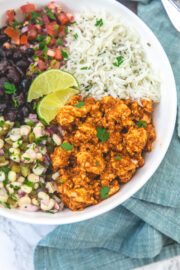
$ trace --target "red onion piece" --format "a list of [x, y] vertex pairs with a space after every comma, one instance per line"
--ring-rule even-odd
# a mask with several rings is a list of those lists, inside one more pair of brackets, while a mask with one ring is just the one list
[[0, 156], [3, 156], [4, 154], [4, 150], [2, 149], [0, 149]]
[[24, 191], [20, 190], [18, 190], [18, 194], [20, 198], [24, 197], [26, 194]]
[[21, 33], [24, 33], [28, 31], [28, 27], [26, 26], [25, 26], [21, 29]]

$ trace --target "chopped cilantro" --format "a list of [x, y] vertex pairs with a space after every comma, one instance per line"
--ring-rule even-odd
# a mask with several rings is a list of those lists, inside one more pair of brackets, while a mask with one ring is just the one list
[[39, 35], [37, 37], [38, 42], [39, 41], [43, 41], [44, 40], [43, 36]]
[[74, 147], [73, 145], [68, 143], [69, 142], [66, 142], [62, 144], [61, 143], [60, 147], [65, 150], [68, 151], [72, 150]]
[[13, 194], [9, 194], [9, 197], [15, 201], [17, 201], [17, 199], [15, 195]]
[[110, 133], [111, 132], [107, 132], [105, 128], [99, 127], [97, 129], [97, 136], [100, 141], [102, 141], [103, 145], [104, 143], [104, 142], [108, 140]]
[[21, 125], [19, 121], [15, 121], [14, 123], [16, 127], [20, 127], [20, 125]]
[[85, 104], [85, 102], [78, 102], [78, 103], [74, 105], [78, 108], [79, 108], [83, 107]]
[[33, 127], [35, 126], [35, 123], [32, 121], [30, 120], [26, 122], [26, 125]]
[[147, 125], [148, 124], [144, 121], [140, 121], [135, 124], [139, 127], [137, 128], [146, 127]]
[[76, 39], [78, 38], [78, 34], [77, 33], [72, 36]]
[[109, 194], [108, 194], [110, 190], [111, 189], [107, 186], [103, 186], [100, 190], [100, 195], [102, 199], [105, 199], [109, 197]]
[[89, 68], [87, 67], [82, 67], [81, 70], [87, 70]]
[[35, 144], [40, 145], [40, 142], [44, 140], [47, 140], [48, 137], [46, 136], [42, 136], [36, 139], [35, 140]]
[[28, 161], [30, 160], [30, 158], [26, 157], [23, 158]]
[[54, 20], [56, 20], [56, 18], [53, 13], [51, 9], [47, 9], [46, 15], [51, 19]]
[[26, 180], [24, 184], [28, 186], [33, 188], [34, 187], [34, 183], [28, 180]]
[[85, 87], [85, 91], [88, 92], [93, 86], [94, 85], [90, 84]]
[[119, 67], [123, 62], [123, 58], [124, 57], [120, 56], [116, 58], [117, 62], [114, 62], [113, 65], [117, 67]]
[[99, 167], [99, 164], [96, 160], [96, 166]]
[[65, 179], [58, 179], [56, 182], [56, 183], [61, 184], [65, 182]]
[[1, 167], [1, 170], [6, 174], [4, 175], [8, 175], [8, 173], [10, 169], [8, 166], [3, 166], [5, 167]]
[[96, 22], [95, 26], [99, 26], [99, 27], [103, 26], [103, 22], [102, 18], [98, 20], [96, 20]]
[[21, 147], [22, 145], [22, 140], [20, 139], [18, 139], [17, 142], [18, 147]]
[[3, 182], [4, 187], [8, 184], [8, 180], [6, 178]]
[[5, 82], [4, 84], [4, 88], [8, 90], [5, 91], [5, 93], [10, 94], [15, 94], [16, 93], [16, 89], [15, 85], [8, 82]]
[[39, 182], [39, 186], [42, 188], [46, 187], [45, 186], [45, 184], [41, 182]]
[[39, 160], [36, 160], [35, 163], [35, 170], [39, 165]]
[[115, 156], [115, 158], [118, 162], [119, 161], [123, 158], [120, 156]]
[[67, 26], [64, 30], [66, 35], [67, 35], [69, 31]]
[[42, 50], [43, 50], [46, 44], [45, 40], [42, 40], [39, 44], [39, 49]]
[[2, 120], [0, 122], [0, 127], [3, 127], [5, 122]]
[[15, 108], [19, 107], [17, 99], [13, 98], [14, 106]]
[[6, 207], [9, 209], [11, 209], [10, 204], [7, 202], [5, 202]]
[[37, 106], [37, 103], [34, 103], [33, 106], [33, 110], [36, 110]]
[[48, 49], [47, 44], [46, 46], [45, 44], [43, 51], [43, 52], [46, 56]]
[[47, 36], [46, 42], [47, 46], [50, 42], [51, 40], [51, 37], [49, 36]]
[[68, 58], [68, 53], [66, 51], [62, 50], [61, 49], [62, 55], [64, 58]]
[[63, 42], [61, 38], [58, 38], [56, 41], [57, 44], [59, 45], [63, 45]]

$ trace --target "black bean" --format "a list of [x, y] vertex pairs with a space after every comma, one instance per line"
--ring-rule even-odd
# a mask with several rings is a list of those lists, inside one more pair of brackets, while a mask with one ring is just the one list
[[5, 77], [1, 77], [0, 80], [0, 90], [4, 90], [5, 91], [6, 90], [4, 86], [5, 82], [8, 82], [8, 79]]
[[8, 64], [7, 60], [3, 60], [1, 61], [0, 62], [0, 72], [4, 74], [5, 74]]
[[12, 110], [13, 111], [8, 111], [5, 116], [5, 118], [11, 121], [15, 121], [16, 119], [16, 112]]
[[0, 49], [0, 60], [3, 60], [5, 57], [5, 53], [3, 49]]
[[6, 52], [6, 56], [8, 59], [12, 59], [14, 51], [13, 49], [8, 49]]
[[2, 44], [7, 41], [8, 41], [9, 37], [5, 34], [0, 34], [0, 44]]
[[16, 61], [17, 61], [23, 58], [23, 53], [20, 51], [15, 51], [13, 55], [13, 59]]
[[34, 55], [34, 50], [31, 48], [27, 48], [25, 51], [26, 54], [30, 57]]
[[8, 66], [7, 71], [7, 78], [13, 83], [19, 83], [20, 81], [20, 75], [18, 71], [17, 71], [15, 67], [11, 66]]
[[24, 60], [19, 60], [21, 61], [16, 62], [16, 65], [23, 70], [26, 70], [29, 65], [29, 62]]
[[31, 80], [25, 79], [23, 80], [22, 80], [20, 84], [21, 84], [21, 86], [23, 89], [24, 90], [26, 91], [26, 89], [27, 91], [30, 85], [30, 81]]
[[3, 104], [5, 103], [1, 104], [0, 105], [0, 112], [4, 112], [5, 108], [6, 110], [7, 104]]
[[27, 107], [25, 106], [24, 105], [21, 109], [21, 111], [23, 115], [23, 117], [27, 117], [29, 113], [29, 111]]

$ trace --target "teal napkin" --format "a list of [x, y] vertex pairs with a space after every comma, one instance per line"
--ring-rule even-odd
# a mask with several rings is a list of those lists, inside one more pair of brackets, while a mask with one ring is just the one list
[[[122, 205], [105, 214], [90, 220], [74, 224], [59, 226], [38, 243], [34, 253], [34, 265], [36, 270], [122, 270], [134, 269], [139, 266], [171, 257], [180, 254], [180, 152], [180, 144], [178, 136], [180, 136], [180, 126], [175, 130], [171, 144], [165, 157], [159, 168], [153, 176], [143, 188]], [[146, 5], [141, 3], [138, 7], [138, 14], [152, 30], [160, 41], [166, 52], [169, 58], [174, 71], [178, 92], [180, 91], [180, 33], [175, 30], [168, 18], [160, 0], [154, 0]], [[180, 95], [178, 94], [178, 105], [180, 105]]]

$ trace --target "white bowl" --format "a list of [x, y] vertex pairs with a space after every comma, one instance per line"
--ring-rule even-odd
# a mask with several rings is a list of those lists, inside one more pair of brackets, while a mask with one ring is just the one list
[[[155, 142], [153, 151], [145, 155], [145, 165], [137, 171], [135, 175], [130, 182], [126, 184], [114, 195], [110, 198], [94, 206], [89, 207], [80, 212], [73, 212], [67, 209], [59, 213], [53, 215], [51, 214], [38, 212], [34, 213], [29, 213], [11, 209], [12, 210], [0, 208], [0, 215], [2, 215], [19, 221], [40, 224], [64, 224], [76, 222], [88, 219], [97, 216], [110, 210], [124, 202], [136, 192], [146, 183], [156, 170], [164, 157], [170, 143], [175, 125], [177, 104], [176, 89], [174, 78], [170, 64], [166, 55], [162, 47], [157, 39], [148, 27], [133, 13], [125, 7], [114, 0], [80, 0], [76, 1], [72, 0], [62, 0], [61, 3], [65, 3], [66, 7], [74, 11], [81, 10], [85, 8], [90, 8], [94, 10], [105, 9], [114, 15], [122, 17], [140, 33], [141, 40], [149, 60], [158, 71], [159, 69], [162, 82], [161, 87], [161, 100], [160, 104], [156, 106], [154, 114], [154, 121], [156, 129], [157, 138]], [[12, 0], [1, 0], [0, 20], [1, 26], [3, 23], [5, 18], [4, 14], [7, 9], [18, 8], [27, 1], [21, 0], [16, 1]], [[32, 0], [28, 1], [39, 5], [44, 5], [48, 3], [48, 0]], [[151, 47], [147, 46], [147, 42], [151, 43]]]

